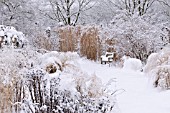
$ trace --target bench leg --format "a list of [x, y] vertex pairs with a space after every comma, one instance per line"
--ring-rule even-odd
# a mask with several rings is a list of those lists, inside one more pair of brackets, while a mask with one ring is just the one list
[[104, 61], [101, 61], [101, 64], [104, 64], [102, 63], [106, 64], [108, 62]]

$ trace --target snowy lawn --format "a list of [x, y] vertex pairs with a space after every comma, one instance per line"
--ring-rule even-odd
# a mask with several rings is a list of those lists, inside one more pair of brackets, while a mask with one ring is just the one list
[[120, 110], [121, 113], [170, 113], [170, 100], [169, 102], [170, 96], [170, 91], [161, 91], [157, 89], [152, 86], [151, 78], [150, 78], [146, 76], [142, 73], [140, 72], [136, 72], [132, 70], [120, 69], [116, 68], [113, 66], [109, 67], [108, 65], [102, 65], [98, 63], [92, 62], [84, 59], [83, 61], [82, 59], [78, 61], [82, 70], [90, 74], [92, 74], [96, 73], [96, 75], [102, 79], [103, 83], [107, 82], [108, 80], [112, 78], [116, 78], [117, 83], [116, 84], [116, 88], [119, 89], [123, 89], [126, 91], [117, 96], [118, 106]]

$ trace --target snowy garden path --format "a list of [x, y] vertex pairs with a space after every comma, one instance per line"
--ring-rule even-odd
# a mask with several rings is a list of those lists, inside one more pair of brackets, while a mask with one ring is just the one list
[[110, 67], [107, 65], [103, 65], [99, 64], [86, 60], [81, 60], [79, 61], [81, 69], [90, 74], [95, 74], [102, 79], [103, 83], [107, 82], [108, 80], [112, 78], [116, 78], [117, 83], [116, 87], [118, 88], [116, 89], [123, 89], [126, 91], [125, 92], [117, 96], [118, 106], [120, 110], [121, 113], [170, 113], [170, 91], [160, 91], [157, 89], [152, 87], [152, 86], [148, 76], [147, 78], [143, 73], [139, 72], [135, 72], [130, 70], [125, 70], [119, 69], [112, 67], [114, 66]]

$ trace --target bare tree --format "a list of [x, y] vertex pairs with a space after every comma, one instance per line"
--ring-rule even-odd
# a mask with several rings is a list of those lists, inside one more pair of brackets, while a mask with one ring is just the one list
[[35, 12], [32, 7], [31, 2], [32, 1], [22, 0], [0, 0], [0, 10], [1, 10], [0, 12], [1, 24], [10, 25], [16, 27], [16, 28], [21, 30], [22, 28], [22, 31], [27, 32], [28, 29], [26, 28], [30, 28], [31, 24], [35, 19], [35, 14], [34, 14]]
[[87, 10], [92, 8], [95, 4], [95, 3], [97, 3], [92, 0], [49, 0], [49, 2], [52, 12], [49, 12], [45, 14], [49, 17], [50, 17], [50, 19], [60, 22], [63, 22], [64, 25], [76, 25], [76, 24], [78, 21], [80, 17], [81, 13]]
[[170, 1], [168, 0], [157, 0], [163, 7], [164, 13], [168, 16], [170, 17]]
[[159, 2], [165, 5], [170, 8], [170, 1], [168, 0], [156, 0]]
[[144, 15], [156, 0], [108, 0], [110, 4], [111, 4], [115, 7], [116, 7], [121, 10], [127, 9], [126, 10], [128, 13], [129, 14], [131, 15], [135, 13], [136, 11], [140, 17], [141, 16]]

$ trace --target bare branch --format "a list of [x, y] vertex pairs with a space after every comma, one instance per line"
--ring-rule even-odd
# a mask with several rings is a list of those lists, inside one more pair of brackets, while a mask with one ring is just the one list
[[156, 0], [161, 3], [162, 3], [170, 8], [170, 3], [169, 5], [166, 1], [162, 0], [164, 1], [160, 0]]

